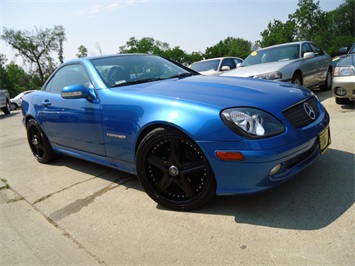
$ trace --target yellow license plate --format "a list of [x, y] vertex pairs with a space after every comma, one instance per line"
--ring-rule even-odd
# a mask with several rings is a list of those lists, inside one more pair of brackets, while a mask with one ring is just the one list
[[324, 129], [319, 135], [320, 150], [321, 154], [323, 154], [329, 146], [331, 144], [331, 140], [330, 131], [329, 127], [328, 127]]

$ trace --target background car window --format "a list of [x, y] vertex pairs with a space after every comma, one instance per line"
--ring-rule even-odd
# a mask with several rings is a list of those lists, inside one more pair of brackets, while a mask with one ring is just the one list
[[241, 63], [244, 61], [238, 58], [235, 58], [233, 59], [236, 65]]
[[316, 56], [323, 55], [324, 53], [322, 49], [318, 46], [314, 44], [310, 44], [311, 47], [315, 55]]
[[226, 58], [224, 59], [223, 60], [221, 66], [221, 67], [225, 66], [229, 66], [231, 70], [232, 69], [236, 68], [236, 66], [235, 61], [231, 58]]
[[304, 57], [304, 54], [308, 52], [313, 52], [309, 44], [307, 43], [306, 43], [302, 45], [302, 57]]
[[47, 84], [44, 90], [48, 92], [57, 93], [59, 94], [64, 87], [72, 85], [81, 84], [85, 86], [89, 86], [90, 82], [90, 80], [83, 66], [79, 65], [67, 65], [69, 66], [65, 66], [58, 70], [55, 74]]
[[280, 49], [278, 49], [278, 61], [290, 60], [299, 58], [299, 45], [290, 45], [288, 46], [280, 47]]
[[217, 70], [220, 61], [219, 59], [217, 60], [211, 60], [200, 62], [195, 63], [191, 65], [191, 69], [192, 69], [198, 72], [212, 70], [218, 71]]

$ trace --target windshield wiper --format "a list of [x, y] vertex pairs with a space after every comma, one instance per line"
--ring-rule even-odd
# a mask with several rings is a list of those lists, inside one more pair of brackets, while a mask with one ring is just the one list
[[169, 79], [176, 78], [180, 78], [178, 79], [182, 78], [189, 77], [193, 75], [192, 73], [180, 73], [182, 74], [175, 75], [168, 78]]
[[189, 77], [196, 74], [190, 73], [182, 73], [177, 75], [176, 75], [166, 78], [153, 78], [138, 80], [123, 82], [121, 82], [117, 84], [112, 85], [111, 88], [119, 87], [129, 85], [139, 84], [146, 83], [150, 82], [163, 80], [177, 78], [182, 78]]
[[163, 80], [165, 79], [159, 78], [148, 78], [150, 79], [135, 80], [133, 81], [123, 82], [116, 84], [112, 85], [111, 88], [123, 86], [137, 84], [146, 83], [156, 81]]

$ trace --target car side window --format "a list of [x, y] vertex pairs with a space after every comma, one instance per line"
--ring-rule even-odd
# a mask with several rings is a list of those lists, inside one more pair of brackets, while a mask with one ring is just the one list
[[315, 56], [323, 55], [324, 53], [322, 49], [318, 46], [314, 44], [310, 44], [311, 47], [313, 52], [314, 52]]
[[236, 65], [237, 65], [243, 62], [243, 60], [236, 58], [233, 59]]
[[76, 65], [68, 65], [63, 67], [58, 70], [47, 84], [45, 88], [44, 89], [45, 91], [59, 94], [64, 87], [72, 85], [81, 84], [85, 86], [87, 86], [90, 84], [90, 80], [83, 66], [78, 64], [74, 64]]
[[309, 44], [307, 43], [306, 43], [302, 45], [302, 57], [304, 57], [304, 54], [308, 52], [313, 52]]
[[232, 69], [236, 68], [236, 65], [233, 59], [229, 58], [224, 58], [226, 59], [223, 59], [221, 66], [221, 67], [225, 66], [229, 66], [231, 70]]

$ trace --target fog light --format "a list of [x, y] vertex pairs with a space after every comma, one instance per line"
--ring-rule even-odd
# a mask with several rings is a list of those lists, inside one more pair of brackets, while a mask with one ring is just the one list
[[281, 168], [281, 164], [277, 164], [279, 165], [274, 166], [270, 172], [269, 175], [271, 176], [275, 175], [279, 172]]
[[335, 90], [335, 94], [338, 96], [345, 96], [347, 92], [344, 88], [341, 87], [337, 87]]

